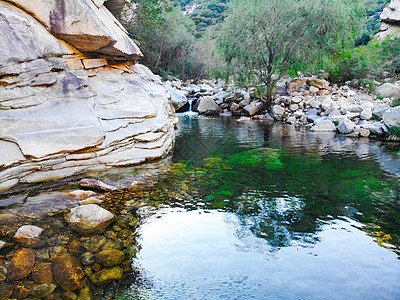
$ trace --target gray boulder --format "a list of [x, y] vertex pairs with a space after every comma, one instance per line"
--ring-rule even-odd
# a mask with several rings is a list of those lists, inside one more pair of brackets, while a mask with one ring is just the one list
[[315, 121], [315, 125], [309, 130], [316, 132], [332, 132], [336, 131], [336, 127], [334, 123], [328, 118], [327, 117], [323, 117], [318, 119]]
[[393, 83], [384, 83], [383, 85], [379, 86], [376, 90], [377, 95], [383, 97], [383, 98], [387, 98], [400, 97], [400, 86], [392, 84]]
[[198, 107], [198, 111], [200, 114], [204, 114], [209, 115], [218, 114], [221, 112], [221, 108], [217, 105], [211, 96], [203, 96], [200, 100], [199, 106]]
[[396, 107], [395, 107], [388, 110], [384, 113], [382, 118], [384, 123], [387, 127], [400, 127], [400, 106]]
[[343, 133], [344, 134], [349, 134], [355, 131], [356, 125], [350, 120], [346, 119], [341, 122], [340, 123], [337, 128], [339, 132]]
[[382, 118], [384, 113], [391, 108], [390, 107], [389, 105], [385, 105], [387, 106], [378, 107], [374, 108], [372, 112], [373, 114], [374, 115], [380, 118]]

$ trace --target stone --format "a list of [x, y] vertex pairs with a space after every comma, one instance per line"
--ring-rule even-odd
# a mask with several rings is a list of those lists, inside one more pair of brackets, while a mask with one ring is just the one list
[[125, 253], [116, 249], [111, 249], [109, 250], [104, 250], [100, 252], [95, 255], [96, 262], [100, 263], [102, 265], [107, 268], [117, 266], [121, 264], [124, 261], [125, 257]]
[[398, 106], [387, 110], [383, 115], [382, 119], [384, 124], [388, 127], [400, 127], [400, 106]]
[[370, 109], [364, 109], [360, 114], [360, 118], [363, 120], [369, 120], [371, 119], [373, 114], [372, 115], [372, 110]]
[[393, 83], [384, 83], [384, 84], [376, 88], [376, 92], [378, 96], [385, 98], [389, 98], [400, 97], [400, 86], [392, 84]]
[[188, 100], [186, 96], [183, 92], [176, 89], [170, 85], [166, 83], [165, 87], [168, 91], [170, 93], [171, 99], [172, 104], [175, 110], [179, 110], [182, 107], [188, 104]]
[[99, 190], [105, 192], [110, 192], [116, 190], [116, 187], [106, 184], [98, 180], [92, 179], [82, 179], [79, 183], [80, 188], [92, 189]]
[[344, 115], [342, 115], [340, 111], [336, 110], [332, 111], [328, 116], [332, 121], [335, 121], [340, 123], [341, 122], [347, 119], [348, 118]]
[[85, 69], [92, 69], [106, 66], [107, 64], [107, 60], [103, 58], [95, 58], [93, 59], [83, 59], [82, 62]]
[[356, 125], [350, 120], [346, 119], [341, 122], [340, 123], [337, 128], [339, 132], [343, 133], [344, 134], [349, 134], [355, 131]]
[[230, 110], [232, 111], [236, 111], [241, 108], [240, 107], [237, 103], [232, 103], [231, 107], [230, 105]]
[[319, 100], [321, 103], [321, 107], [323, 110], [327, 110], [333, 103], [332, 99], [330, 98], [332, 97], [326, 96], [322, 96], [324, 97], [320, 97]]
[[360, 133], [358, 134], [363, 137], [368, 137], [370, 135], [370, 131], [364, 128], [360, 128], [355, 130]]
[[2, 241], [0, 241], [0, 250], [4, 248], [7, 244], [6, 242]]
[[259, 112], [263, 109], [263, 103], [259, 102], [253, 102], [248, 105], [247, 105], [243, 108], [246, 113], [250, 116], [252, 116]]
[[293, 93], [293, 92], [298, 90], [303, 87], [306, 88], [307, 86], [307, 79], [305, 78], [295, 78], [291, 80], [290, 81], [287, 85], [287, 91], [289, 94]]
[[10, 266], [8, 269], [8, 274], [7, 276], [9, 281], [17, 281], [24, 278], [29, 276], [34, 266], [35, 262], [35, 251], [30, 249], [23, 248], [18, 250], [11, 260]]
[[389, 105], [388, 105], [384, 105], [386, 106], [379, 107], [375, 107], [372, 112], [374, 113], [372, 114], [378, 117], [378, 118], [382, 118], [384, 113], [391, 108], [390, 107]]
[[300, 103], [303, 99], [300, 97], [296, 96], [291, 98], [291, 102], [296, 104]]
[[310, 86], [318, 87], [316, 88], [320, 89], [328, 89], [330, 84], [328, 81], [320, 79], [312, 79], [308, 82]]
[[53, 282], [52, 269], [52, 264], [50, 263], [45, 262], [41, 262], [37, 264], [33, 267], [32, 274], [32, 279], [36, 282], [41, 284], [46, 283], [51, 283]]
[[298, 104], [291, 104], [289, 107], [290, 110], [294, 112], [298, 110], [299, 108]]
[[25, 160], [25, 158], [17, 144], [12, 142], [1, 140], [0, 141], [0, 153], [3, 153], [0, 157], [0, 166], [7, 167]]
[[62, 288], [66, 290], [73, 291], [78, 290], [84, 287], [85, 283], [84, 273], [79, 264], [79, 263], [75, 257], [68, 253], [64, 253], [53, 259], [52, 264], [52, 270], [53, 276], [55, 280]]
[[30, 285], [18, 282], [14, 287], [14, 290], [12, 296], [13, 299], [26, 299], [30, 293], [31, 292], [31, 288]]
[[336, 127], [332, 121], [328, 119], [322, 119], [324, 120], [317, 121], [315, 124], [310, 130], [316, 132], [334, 132], [336, 129]]
[[86, 252], [81, 255], [81, 263], [84, 265], [89, 265], [93, 264], [95, 259], [94, 260], [94, 256], [93, 253], [89, 252]]
[[274, 116], [278, 117], [283, 115], [285, 111], [285, 109], [280, 105], [274, 105], [272, 109]]
[[39, 227], [31, 225], [25, 225], [20, 227], [17, 231], [14, 236], [15, 241], [20, 244], [24, 246], [33, 247], [38, 246], [41, 242], [40, 236], [43, 231], [43, 229]]
[[381, 15], [380, 16], [381, 21], [389, 23], [400, 23], [400, 1], [398, 0], [392, 0], [387, 7], [385, 7]]
[[315, 108], [311, 109], [306, 113], [306, 115], [307, 119], [312, 122], [314, 122], [321, 117], [319, 116], [318, 115], [318, 110]]
[[310, 86], [309, 89], [310, 93], [313, 94], [317, 93], [319, 90], [320, 89], [314, 86]]
[[114, 268], [107, 269], [103, 269], [95, 273], [90, 276], [90, 280], [96, 285], [104, 285], [109, 283], [113, 281], [119, 280], [121, 279], [123, 275], [123, 271], [121, 267], [112, 267]]
[[104, 201], [94, 197], [90, 197], [86, 199], [79, 202], [79, 205], [96, 204], [100, 204]]
[[217, 114], [221, 112], [221, 108], [216, 104], [212, 97], [208, 96], [203, 96], [205, 97], [200, 98], [200, 103], [198, 107], [198, 111], [200, 114], [213, 115]]
[[292, 116], [290, 117], [286, 120], [287, 125], [288, 124], [295, 124], [297, 120], [296, 121], [296, 117]]
[[65, 215], [65, 219], [71, 227], [73, 229], [79, 232], [84, 235], [88, 235], [103, 232], [107, 226], [113, 222], [115, 218], [113, 214], [95, 204], [89, 204], [76, 207], [71, 209], [70, 212]]
[[310, 106], [313, 108], [319, 108], [321, 106], [321, 102], [317, 100], [314, 100], [310, 102]]
[[93, 236], [83, 244], [83, 247], [89, 252], [94, 253], [99, 252], [100, 248], [105, 244], [107, 240], [104, 236], [96, 235], [94, 236]]
[[7, 272], [8, 272], [6, 267], [2, 266], [0, 266], [0, 282], [5, 281], [7, 278]]
[[375, 123], [368, 124], [364, 124], [360, 126], [370, 132], [370, 134], [378, 136], [383, 136], [385, 133], [385, 131], [382, 124], [378, 122]]
[[44, 283], [44, 284], [37, 285], [33, 287], [30, 293], [33, 297], [43, 298], [47, 298], [48, 297], [53, 293], [57, 286], [54, 284], [48, 284]]
[[96, 192], [84, 190], [74, 190], [76, 191], [72, 191], [65, 193], [69, 196], [73, 197], [77, 199], [86, 199], [95, 195], [96, 195]]

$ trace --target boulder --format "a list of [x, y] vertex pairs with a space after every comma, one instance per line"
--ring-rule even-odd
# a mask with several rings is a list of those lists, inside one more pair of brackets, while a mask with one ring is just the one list
[[71, 228], [79, 232], [84, 235], [88, 235], [96, 233], [100, 233], [104, 231], [107, 226], [113, 222], [115, 218], [112, 213], [102, 208], [95, 204], [88, 204], [73, 208], [64, 216]]
[[96, 285], [104, 285], [109, 283], [113, 281], [119, 280], [121, 279], [123, 275], [123, 271], [121, 267], [112, 267], [114, 268], [107, 269], [103, 269], [95, 273], [90, 276], [90, 280]]
[[356, 125], [350, 120], [346, 119], [341, 122], [340, 123], [337, 127], [338, 131], [344, 134], [349, 134], [355, 131]]
[[316, 119], [315, 125], [309, 130], [316, 132], [333, 132], [336, 130], [336, 126], [335, 125], [332, 121], [325, 117], [317, 120]]
[[328, 116], [332, 121], [335, 121], [340, 123], [341, 122], [346, 119], [348, 118], [346, 116], [341, 114], [341, 112], [337, 110], [333, 110]]
[[324, 110], [326, 110], [334, 103], [331, 97], [329, 96], [323, 96], [319, 98], [319, 100], [321, 103], [321, 108]]
[[98, 180], [92, 179], [82, 179], [79, 183], [80, 188], [92, 189], [99, 190], [105, 192], [110, 192], [116, 190], [116, 187], [106, 184], [105, 183]]
[[171, 96], [171, 100], [172, 104], [176, 111], [180, 109], [182, 107], [188, 104], [188, 100], [184, 93], [174, 88], [170, 85], [166, 84], [165, 86], [168, 91], [169, 91]]
[[360, 114], [360, 118], [364, 120], [369, 120], [371, 119], [373, 114], [372, 115], [372, 110], [370, 109], [364, 109]]
[[263, 109], [263, 103], [259, 102], [253, 102], [244, 107], [244, 111], [250, 116], [252, 116], [259, 112]]
[[378, 122], [374, 123], [369, 123], [361, 125], [361, 127], [369, 131], [371, 135], [382, 136], [385, 134], [385, 130], [382, 123]]
[[380, 16], [381, 21], [388, 23], [400, 23], [400, 0], [392, 0], [387, 7], [385, 7], [381, 15]]
[[311, 122], [315, 122], [316, 120], [320, 118], [320, 116], [318, 114], [318, 109], [314, 108], [312, 109], [310, 109], [306, 114], [307, 119]]
[[388, 105], [384, 105], [386, 106], [379, 107], [375, 107], [372, 112], [373, 114], [374, 115], [378, 117], [378, 118], [382, 118], [384, 113], [391, 108], [390, 107], [389, 105]]
[[40, 238], [40, 236], [43, 231], [43, 229], [39, 227], [31, 225], [25, 225], [20, 227], [17, 231], [14, 236], [15, 241], [22, 245], [30, 247], [34, 247], [39, 245], [42, 241]]
[[287, 85], [287, 92], [290, 94], [295, 91], [300, 89], [302, 87], [306, 88], [307, 86], [307, 79], [305, 78], [295, 78], [291, 80], [290, 81]]
[[328, 81], [320, 79], [312, 79], [308, 82], [310, 86], [313, 86], [319, 89], [328, 89], [330, 84]]
[[52, 264], [52, 270], [53, 276], [55, 280], [63, 289], [67, 290], [72, 291], [80, 289], [84, 287], [85, 283], [84, 273], [80, 266], [78, 261], [75, 257], [68, 253], [64, 253], [53, 259]]
[[221, 108], [215, 103], [212, 97], [208, 96], [202, 96], [204, 97], [200, 98], [200, 102], [198, 107], [198, 111], [200, 114], [204, 114], [209, 115], [218, 114], [221, 112]]
[[392, 84], [393, 83], [384, 83], [384, 84], [378, 87], [377, 87], [376, 91], [377, 95], [382, 97], [385, 98], [389, 98], [400, 97], [400, 86]]
[[108, 250], [104, 250], [100, 252], [95, 255], [95, 260], [102, 265], [107, 268], [117, 266], [121, 264], [124, 260], [125, 259], [125, 255], [122, 251], [115, 249], [112, 249]]
[[272, 111], [275, 117], [280, 117], [284, 114], [285, 110], [285, 108], [280, 105], [274, 105], [272, 109]]
[[29, 276], [34, 266], [35, 262], [35, 251], [30, 249], [23, 248], [18, 250], [11, 260], [10, 267], [9, 265], [7, 277], [9, 281], [17, 281], [24, 278]]
[[383, 115], [382, 119], [385, 125], [390, 128], [391, 127], [400, 127], [400, 106], [398, 106], [385, 111], [385, 112]]

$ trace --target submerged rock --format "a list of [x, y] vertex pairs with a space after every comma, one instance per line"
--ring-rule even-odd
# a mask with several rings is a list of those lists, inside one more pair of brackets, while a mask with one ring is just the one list
[[36, 264], [32, 271], [32, 279], [36, 282], [41, 284], [48, 283], [52, 283], [53, 281], [52, 268], [52, 264], [47, 262], [43, 262]]
[[84, 287], [85, 283], [84, 273], [79, 264], [79, 263], [75, 257], [68, 253], [64, 253], [53, 259], [52, 264], [52, 270], [55, 281], [60, 285], [63, 289], [72, 291], [80, 289]]
[[108, 192], [116, 190], [116, 187], [112, 186], [98, 180], [92, 179], [82, 179], [79, 183], [80, 188], [84, 188], [91, 189], [99, 190], [104, 192]]
[[57, 286], [54, 284], [41, 284], [33, 287], [30, 293], [32, 296], [40, 298], [46, 298], [50, 296], [53, 293]]
[[121, 279], [123, 275], [123, 271], [121, 267], [112, 267], [114, 268], [107, 269], [103, 269], [95, 273], [90, 276], [90, 280], [95, 284], [98, 285], [103, 285], [111, 282], [116, 280], [120, 280]]
[[30, 249], [23, 248], [18, 250], [12, 259], [10, 266], [8, 270], [8, 276], [7, 276], [9, 281], [16, 281], [26, 277], [30, 274], [34, 266], [35, 262], [35, 251]]
[[112, 213], [102, 208], [95, 204], [89, 204], [76, 207], [71, 209], [70, 212], [65, 215], [65, 219], [73, 229], [79, 232], [84, 235], [88, 235], [96, 233], [100, 233], [104, 231], [106, 227], [114, 221], [115, 217]]
[[109, 250], [105, 250], [100, 252], [95, 255], [96, 262], [100, 263], [101, 264], [105, 267], [112, 267], [120, 265], [123, 261], [125, 257], [125, 256], [124, 252], [115, 249], [111, 249]]

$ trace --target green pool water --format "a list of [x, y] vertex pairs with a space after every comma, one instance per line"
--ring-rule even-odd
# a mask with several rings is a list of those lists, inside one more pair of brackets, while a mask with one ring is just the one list
[[331, 133], [317, 134], [279, 124], [259, 122], [238, 122], [232, 119], [210, 118], [193, 115], [181, 115], [172, 168], [149, 193], [148, 204], [137, 211], [141, 223], [138, 229], [138, 251], [134, 259], [135, 276], [125, 287], [111, 293], [116, 299], [400, 299], [400, 166], [399, 145], [371, 139], [353, 139]]

